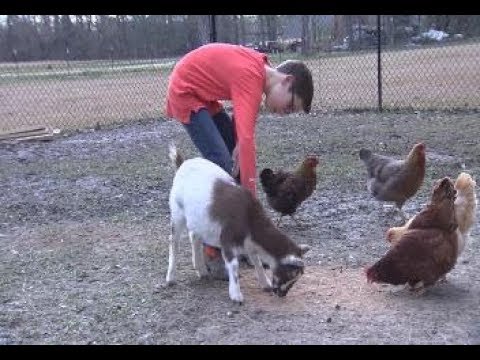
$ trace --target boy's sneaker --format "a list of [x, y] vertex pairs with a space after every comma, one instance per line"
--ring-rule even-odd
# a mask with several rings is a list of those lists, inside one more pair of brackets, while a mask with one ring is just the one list
[[212, 277], [213, 278], [219, 280], [223, 280], [228, 281], [228, 272], [226, 269], [225, 264], [223, 258], [221, 254], [221, 249], [204, 244], [203, 249], [205, 262], [207, 269]]

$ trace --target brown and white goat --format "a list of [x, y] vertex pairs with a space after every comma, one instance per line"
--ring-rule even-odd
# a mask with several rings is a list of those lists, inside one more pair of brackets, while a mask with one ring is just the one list
[[[260, 285], [266, 290], [271, 290], [280, 297], [285, 296], [304, 271], [303, 254], [310, 249], [307, 245], [298, 245], [274, 226], [258, 200], [246, 189], [238, 185], [230, 175], [217, 165], [203, 158], [195, 158], [184, 161], [174, 145], [171, 145], [169, 155], [173, 165], [177, 168], [169, 198], [171, 221], [171, 229], [168, 271], [166, 277], [167, 285], [176, 282], [176, 256], [181, 233], [186, 229], [191, 242], [193, 266], [200, 277], [207, 276], [207, 269], [203, 258], [202, 243], [222, 249], [222, 254], [229, 276], [229, 296], [233, 302], [243, 303], [243, 296], [240, 289], [238, 272], [239, 268], [238, 255], [247, 254], [253, 261]], [[262, 265], [262, 261], [268, 264], [272, 272], [272, 281], [269, 280]]]

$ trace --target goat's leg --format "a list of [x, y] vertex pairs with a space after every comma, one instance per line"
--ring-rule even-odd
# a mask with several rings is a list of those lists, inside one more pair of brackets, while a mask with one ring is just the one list
[[250, 257], [253, 261], [257, 276], [257, 278], [263, 290], [267, 291], [271, 291], [272, 287], [271, 281], [268, 278], [262, 264], [260, 257], [256, 254], [252, 254]]
[[208, 272], [203, 255], [202, 246], [203, 246], [199, 238], [191, 231], [189, 231], [189, 236], [192, 248], [192, 261], [194, 269], [197, 271], [197, 275], [201, 278], [208, 276]]
[[180, 238], [180, 228], [172, 223], [171, 228], [171, 233], [169, 237], [169, 261], [167, 273], [166, 278], [166, 283], [169, 285], [176, 283], [176, 258], [178, 251], [178, 246]]
[[222, 248], [222, 255], [224, 259], [228, 273], [229, 279], [229, 296], [231, 300], [239, 304], [243, 303], [243, 296], [240, 289], [239, 278], [239, 273], [238, 275], [239, 267], [239, 263], [237, 258], [230, 249]]

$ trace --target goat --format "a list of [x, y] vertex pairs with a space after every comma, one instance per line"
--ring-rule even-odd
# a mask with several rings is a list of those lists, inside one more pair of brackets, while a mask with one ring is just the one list
[[[186, 229], [191, 241], [193, 266], [199, 277], [206, 277], [207, 271], [201, 248], [203, 242], [211, 246], [221, 248], [222, 256], [225, 262], [229, 277], [229, 296], [232, 301], [242, 304], [243, 298], [239, 284], [239, 255], [247, 255], [252, 259], [260, 286], [267, 291], [272, 291], [279, 297], [285, 296], [304, 271], [304, 264], [302, 257], [309, 249], [309, 245], [298, 245], [274, 226], [258, 200], [245, 188], [237, 184], [230, 175], [214, 163], [202, 158], [193, 158], [184, 161], [174, 144], [170, 144], [169, 157], [176, 170], [169, 197], [169, 202], [171, 221], [171, 232], [169, 246], [169, 263], [166, 278], [167, 285], [176, 283], [176, 256], [181, 233]], [[272, 282], [268, 278], [262, 265], [262, 260], [267, 263], [272, 271]]]

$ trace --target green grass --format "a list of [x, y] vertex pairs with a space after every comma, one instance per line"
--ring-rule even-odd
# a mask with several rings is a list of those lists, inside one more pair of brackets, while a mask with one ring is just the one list
[[169, 74], [172, 70], [175, 63], [173, 61], [165, 63], [129, 63], [123, 64], [115, 63], [113, 66], [105, 63], [102, 67], [95, 63], [90, 66], [78, 66], [75, 64], [68, 66], [63, 65], [49, 69], [37, 66], [25, 66], [17, 69], [9, 67], [5, 67], [0, 66], [0, 85], [18, 83], [46, 81], [60, 81], [84, 79], [115, 78], [121, 76], [133, 76], [139, 74], [149, 74], [154, 73]]

